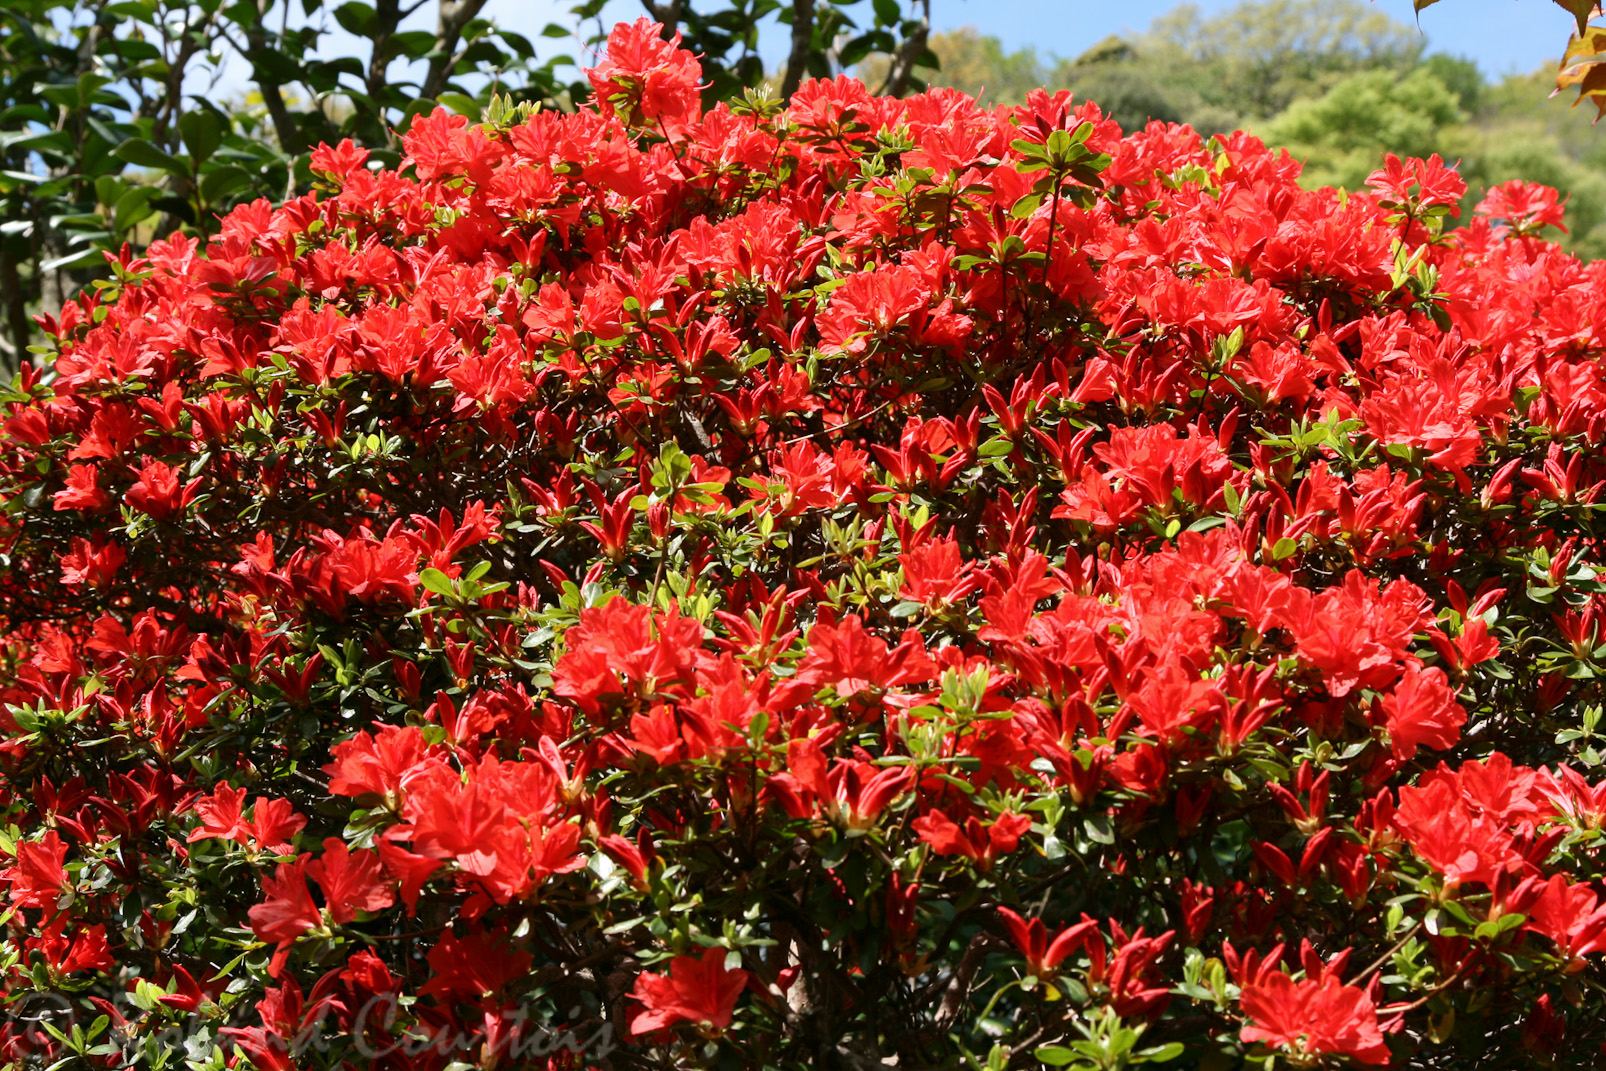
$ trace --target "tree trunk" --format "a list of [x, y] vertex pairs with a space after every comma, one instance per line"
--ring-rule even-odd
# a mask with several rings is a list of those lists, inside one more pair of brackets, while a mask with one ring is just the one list
[[463, 29], [484, 7], [486, 0], [440, 0], [436, 40], [434, 49], [435, 57], [430, 60], [427, 74], [421, 89], [421, 96], [433, 98], [445, 89], [457, 60], [457, 51]]
[[930, 0], [921, 0], [921, 16], [915, 32], [908, 37], [895, 55], [886, 79], [880, 91], [881, 95], [903, 96], [908, 90], [914, 68], [920, 56], [926, 51], [930, 28]]
[[815, 0], [792, 0], [793, 20], [791, 30], [791, 46], [781, 90], [782, 99], [789, 100], [800, 85], [807, 72], [807, 64], [813, 40]]
[[0, 378], [8, 379], [18, 371], [27, 357], [27, 348], [31, 340], [30, 322], [27, 313], [27, 296], [23, 289], [20, 275], [14, 255], [0, 247], [0, 303], [3, 307], [7, 336], [0, 354]]
[[665, 39], [677, 32], [684, 0], [671, 0], [665, 3], [656, 3], [651, 0], [642, 0], [644, 7], [652, 19], [663, 26]]
[[244, 56], [252, 65], [252, 76], [268, 112], [280, 149], [287, 154], [296, 156], [306, 148], [300, 131], [284, 100], [281, 83], [265, 76], [263, 66], [257, 62], [257, 57], [266, 55], [271, 49], [268, 31], [263, 22], [273, 0], [254, 0], [252, 7], [255, 17], [245, 29], [248, 49]]

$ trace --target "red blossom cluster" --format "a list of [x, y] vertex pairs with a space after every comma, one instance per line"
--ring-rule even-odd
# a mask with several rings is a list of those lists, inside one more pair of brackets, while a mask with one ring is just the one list
[[1448, 230], [1465, 185], [1443, 161], [1387, 161], [1363, 191], [1302, 190], [1297, 163], [1244, 134], [1210, 140], [1164, 123], [1131, 134], [1064, 92], [990, 110], [952, 89], [881, 99], [846, 77], [703, 110], [698, 62], [644, 22], [614, 30], [589, 106], [570, 114], [505, 108], [480, 125], [439, 110], [412, 123], [400, 170], [378, 169], [348, 143], [313, 153], [314, 193], [233, 212], [210, 248], [176, 236], [116, 262], [116, 284], [68, 304], [49, 325], [60, 351], [5, 390], [0, 478], [0, 900], [0, 1000], [53, 996], [55, 1014], [0, 1019], [0, 1061], [162, 1068], [181, 1050], [209, 1068], [647, 1067], [1234, 1066], [1279, 1055], [1291, 1066], [1591, 1066], [1601, 1054], [1606, 919], [1600, 674], [1606, 673], [1606, 545], [1594, 525], [1606, 485], [1606, 265], [1579, 264], [1541, 236], [1562, 218], [1553, 190], [1508, 183]]

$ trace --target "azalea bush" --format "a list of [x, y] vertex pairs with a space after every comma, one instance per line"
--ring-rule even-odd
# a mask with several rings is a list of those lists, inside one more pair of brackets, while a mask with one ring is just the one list
[[[310, 149], [348, 137], [393, 167], [410, 122], [440, 105], [478, 119], [493, 98], [567, 108], [591, 92], [570, 56], [594, 53], [606, 40], [605, 0], [571, 0], [542, 9], [560, 20], [544, 24], [528, 9], [504, 14], [501, 25], [489, 0], [249, 0], [8, 0], [0, 9], [0, 317], [0, 377], [9, 380], [40, 339], [30, 314], [56, 311], [72, 293], [107, 277], [104, 253], [130, 241], [136, 248], [174, 229], [209, 243], [229, 209], [260, 197], [285, 198], [310, 189]], [[825, 76], [873, 56], [881, 63], [880, 91], [904, 95], [918, 63], [928, 72], [940, 62], [927, 48], [931, 0], [880, 0], [861, 13], [841, 4], [763, 0], [643, 2], [638, 6], [663, 22], [660, 37], [685, 32], [684, 46], [699, 54], [702, 98], [710, 103], [767, 80], [758, 40], [775, 32], [791, 38], [787, 58], [775, 73], [783, 97], [810, 75]]]
[[0, 586], [4, 1059], [46, 1067], [578, 1068], [1590, 1066], [1604, 1041], [1601, 714], [1606, 267], [1577, 263], [1545, 238], [1564, 218], [1553, 190], [1508, 183], [1447, 231], [1465, 184], [1439, 160], [1387, 161], [1361, 193], [1301, 190], [1298, 164], [1245, 135], [1211, 140], [1162, 123], [1131, 134], [1063, 92], [988, 111], [953, 89], [890, 99], [848, 78], [805, 83], [785, 106], [757, 94], [704, 111], [698, 61], [644, 23], [616, 28], [578, 113], [500, 106], [481, 124], [440, 111], [411, 125], [400, 170], [378, 169], [351, 143], [315, 150], [312, 194], [237, 208], [208, 247], [180, 235], [114, 262], [115, 282], [63, 308], [49, 366], [24, 368], [5, 393]]

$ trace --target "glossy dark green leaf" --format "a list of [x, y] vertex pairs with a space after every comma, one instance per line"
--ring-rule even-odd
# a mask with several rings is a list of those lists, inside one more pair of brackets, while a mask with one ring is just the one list
[[353, 0], [349, 0], [334, 9], [333, 14], [338, 24], [349, 33], [361, 37], [372, 38], [378, 29], [378, 18], [374, 8], [370, 5]]
[[[524, 35], [503, 30], [498, 32], [497, 36], [522, 59], [529, 60], [534, 58], [535, 52], [532, 42]], [[550, 36], [544, 32], [542, 36]]]
[[849, 41], [843, 48], [839, 56], [840, 63], [845, 67], [851, 67], [867, 57], [877, 50], [877, 41], [880, 35], [872, 32], [863, 34]]
[[210, 205], [232, 194], [249, 187], [252, 183], [252, 175], [242, 167], [230, 164], [217, 167], [203, 174], [200, 180], [199, 187], [203, 200]]
[[438, 98], [438, 102], [459, 115], [465, 116], [474, 121], [479, 121], [483, 110], [478, 102], [466, 94], [448, 91], [440, 94]]
[[210, 157], [220, 145], [225, 131], [223, 122], [217, 114], [209, 110], [198, 109], [187, 112], [179, 118], [178, 123], [184, 146], [197, 166]]
[[398, 53], [411, 59], [419, 59], [424, 57], [435, 47], [436, 37], [431, 31], [400, 31], [390, 37], [391, 45]]
[[153, 215], [155, 211], [151, 204], [161, 192], [157, 188], [148, 186], [135, 186], [125, 191], [118, 199], [112, 209], [112, 229], [117, 235], [125, 236], [128, 231]]
[[188, 176], [190, 172], [189, 166], [182, 160], [164, 151], [145, 139], [139, 138], [131, 138], [118, 145], [113, 154], [118, 158], [135, 166], [174, 174]]

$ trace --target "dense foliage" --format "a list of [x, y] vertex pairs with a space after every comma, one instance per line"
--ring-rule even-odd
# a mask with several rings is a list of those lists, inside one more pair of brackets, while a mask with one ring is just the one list
[[703, 111], [698, 62], [644, 23], [617, 28], [591, 81], [597, 104], [570, 114], [508, 107], [481, 125], [437, 110], [406, 133], [401, 170], [379, 169], [351, 142], [312, 153], [313, 193], [235, 209], [209, 247], [179, 235], [115, 262], [116, 285], [70, 303], [47, 325], [60, 350], [5, 393], [0, 613], [6, 637], [1, 752], [4, 1058], [63, 1067], [479, 1067], [1236, 1066], [1278, 1054], [1287, 1066], [1587, 1066], [1606, 1036], [1603, 1009], [1601, 584], [1606, 266], [1580, 264], [1543, 237], [1562, 217], [1554, 191], [1516, 183], [1493, 190], [1466, 226], [1444, 231], [1465, 184], [1439, 161], [1388, 161], [1359, 193], [1301, 189], [1297, 164], [1245, 134], [1211, 140], [1163, 123], [1126, 136], [1093, 105], [1042, 92], [990, 111], [953, 89], [897, 100], [843, 77]]

